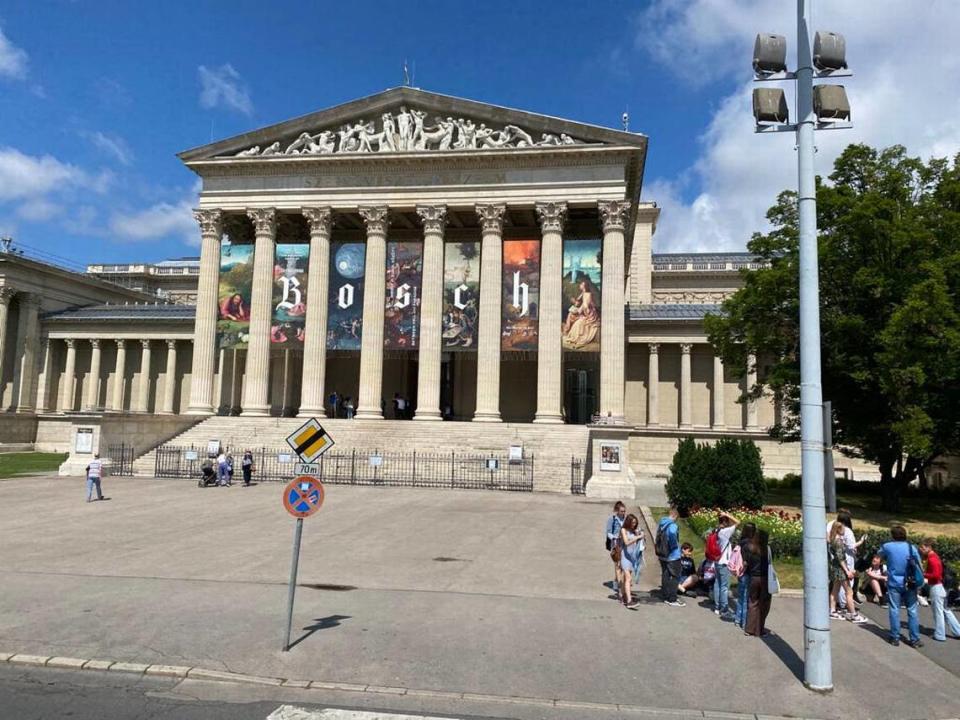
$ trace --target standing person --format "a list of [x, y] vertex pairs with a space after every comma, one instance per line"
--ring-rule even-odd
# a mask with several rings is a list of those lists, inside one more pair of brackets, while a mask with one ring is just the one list
[[344, 405], [345, 417], [348, 419], [353, 419], [355, 411], [353, 400], [351, 396], [347, 396]]
[[731, 541], [739, 520], [725, 511], [719, 511], [718, 526], [707, 538], [706, 552], [707, 558], [715, 562], [715, 579], [712, 596], [714, 607], [714, 613], [724, 620], [732, 619], [733, 615], [729, 610], [729, 581], [730, 575], [728, 567], [732, 549]]
[[737, 574], [737, 592], [738, 596], [735, 617], [735, 624], [742, 629], [746, 627], [750, 578], [746, 562], [746, 555], [748, 551], [748, 547], [755, 537], [757, 531], [756, 524], [748, 522], [742, 527], [739, 546], [740, 554], [740, 567]]
[[228, 448], [226, 455], [227, 471], [227, 485], [232, 487], [232, 480], [234, 473], [234, 460]]
[[760, 529], [744, 548], [745, 555], [744, 562], [746, 569], [746, 575], [749, 579], [748, 604], [747, 617], [744, 630], [746, 635], [757, 636], [768, 635], [769, 631], [765, 629], [765, 622], [770, 610], [771, 596], [769, 589], [769, 578], [770, 556], [767, 531]]
[[[605, 531], [605, 546], [609, 555], [618, 541], [626, 513], [624, 502], [618, 501], [614, 504], [613, 513], [606, 522]], [[615, 574], [612, 587], [615, 594], [619, 597], [620, 586], [622, 579], [622, 575], [620, 567], [620, 563], [614, 560], [614, 570]]]
[[87, 491], [87, 503], [91, 502], [94, 488], [96, 489], [97, 496], [97, 500], [103, 500], [101, 485], [102, 469], [103, 467], [102, 462], [99, 458], [99, 453], [94, 453], [94, 456], [86, 468], [87, 482], [86, 481]]
[[639, 604], [637, 600], [632, 598], [632, 577], [640, 565], [640, 558], [643, 548], [643, 533], [639, 529], [639, 521], [636, 515], [630, 514], [626, 516], [620, 531], [619, 544], [621, 549], [620, 560], [622, 580], [621, 585], [621, 600], [626, 608], [632, 608]]
[[[837, 512], [836, 522], [840, 523], [843, 527], [842, 541], [846, 567], [855, 574], [850, 580], [852, 597], [857, 600], [859, 580], [856, 572], [857, 558], [860, 546], [864, 543], [867, 535], [862, 535], [860, 539], [856, 539], [852, 523], [852, 514], [848, 509], [840, 508]], [[846, 610], [848, 614], [855, 614], [856, 606], [849, 604], [846, 591], [842, 588], [834, 593], [836, 600], [839, 604], [840, 609]], [[828, 522], [826, 532], [829, 538], [833, 523]]]
[[907, 540], [907, 532], [901, 524], [891, 527], [891, 540], [882, 545], [878, 554], [886, 562], [888, 570], [887, 580], [888, 614], [890, 629], [888, 642], [897, 647], [900, 643], [900, 607], [905, 604], [907, 610], [909, 638], [907, 644], [915, 649], [923, 646], [919, 633], [919, 626], [917, 588], [911, 577], [912, 564], [920, 562], [919, 553]]
[[933, 637], [935, 641], [946, 642], [946, 626], [949, 625], [950, 632], [953, 637], [960, 639], [960, 623], [951, 609], [945, 607], [946, 592], [943, 583], [944, 573], [943, 564], [939, 556], [934, 549], [934, 541], [928, 538], [921, 541], [919, 549], [926, 562], [924, 576], [929, 588], [929, 598], [934, 620], [934, 632]]
[[660, 592], [665, 604], [675, 607], [682, 607], [686, 604], [677, 598], [681, 554], [679, 538], [679, 528], [677, 524], [678, 513], [676, 508], [671, 507], [668, 515], [661, 519], [658, 524], [657, 536], [655, 541], [656, 551], [661, 567], [661, 587]]
[[227, 477], [227, 456], [222, 446], [216, 460], [217, 468], [218, 486], [225, 486]]
[[339, 417], [339, 409], [340, 399], [339, 395], [335, 389], [333, 392], [331, 392], [328, 399], [331, 410], [331, 415], [329, 416], [335, 418]]
[[[869, 621], [856, 610], [855, 600], [852, 588], [852, 581], [856, 574], [854, 566], [850, 562], [851, 556], [847, 551], [844, 539], [845, 532], [849, 530], [840, 520], [833, 522], [828, 539], [828, 555], [830, 563], [830, 619], [845, 619], [856, 624], [862, 624]], [[841, 591], [846, 600], [846, 615], [840, 613], [837, 607], [838, 601], [837, 597]]]
[[247, 448], [244, 452], [241, 463], [241, 467], [243, 476], [243, 482], [244, 486], [250, 486], [253, 468], [253, 456], [251, 450]]

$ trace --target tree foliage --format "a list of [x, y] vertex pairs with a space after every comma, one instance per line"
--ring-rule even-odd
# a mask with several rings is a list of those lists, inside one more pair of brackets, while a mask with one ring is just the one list
[[666, 493], [672, 505], [685, 515], [692, 509], [699, 507], [746, 508], [756, 509], [762, 507], [766, 488], [763, 477], [761, 454], [754, 441], [729, 438], [720, 439], [711, 445], [706, 443], [698, 444], [689, 436], [680, 442], [670, 467], [670, 476], [666, 485]]
[[[901, 145], [879, 150], [862, 145], [850, 145], [837, 160], [828, 183], [817, 182], [819, 242], [823, 398], [833, 403], [835, 443], [848, 455], [861, 457], [880, 466], [884, 510], [898, 510], [901, 489], [918, 477], [937, 455], [960, 449], [960, 155], [951, 163], [943, 159], [922, 160], [908, 156]], [[767, 215], [773, 228], [768, 234], [755, 233], [747, 247], [770, 266], [744, 273], [745, 286], [723, 304], [724, 315], [706, 318], [708, 338], [730, 367], [745, 367], [748, 348], [761, 359], [764, 386], [747, 388], [749, 398], [770, 391], [788, 411], [773, 434], [795, 440], [799, 427], [799, 388], [798, 212], [795, 192], [783, 192]]]

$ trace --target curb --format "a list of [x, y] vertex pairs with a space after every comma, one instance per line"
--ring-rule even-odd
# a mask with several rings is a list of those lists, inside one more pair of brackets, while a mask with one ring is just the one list
[[488, 702], [537, 707], [553, 707], [570, 710], [578, 709], [636, 714], [645, 716], [691, 718], [723, 718], [727, 720], [797, 720], [783, 716], [773, 716], [702, 710], [687, 710], [672, 708], [657, 708], [617, 703], [594, 703], [555, 698], [542, 698], [431, 690], [340, 682], [311, 681], [258, 676], [193, 667], [135, 663], [56, 656], [46, 656], [0, 652], [0, 662], [31, 667], [47, 667], [60, 669], [91, 670], [208, 681], [314, 690], [349, 692], [481, 702]]

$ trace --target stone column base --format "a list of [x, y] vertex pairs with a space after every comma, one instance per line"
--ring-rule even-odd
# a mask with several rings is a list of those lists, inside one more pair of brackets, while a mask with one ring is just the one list
[[431, 411], [423, 412], [417, 411], [414, 416], [413, 420], [428, 421], [438, 421], [442, 420], [442, 414], [438, 411]]
[[308, 418], [313, 417], [324, 418], [329, 417], [325, 409], [319, 409], [301, 408], [295, 417], [300, 418]]
[[472, 422], [500, 423], [502, 420], [499, 413], [475, 413]]
[[266, 407], [260, 408], [256, 407], [252, 408], [246, 407], [241, 412], [241, 416], [252, 417], [270, 417], [270, 408]]
[[563, 420], [562, 416], [558, 414], [538, 414], [533, 421], [534, 423], [551, 424], [562, 424]]
[[383, 420], [384, 418], [382, 412], [378, 411], [362, 411], [358, 410], [355, 414], [355, 419], [372, 420]]
[[[210, 416], [214, 414], [212, 408], [202, 407], [190, 407], [184, 414], [188, 415], [203, 416]], [[114, 412], [121, 412], [123, 411], [117, 410]]]

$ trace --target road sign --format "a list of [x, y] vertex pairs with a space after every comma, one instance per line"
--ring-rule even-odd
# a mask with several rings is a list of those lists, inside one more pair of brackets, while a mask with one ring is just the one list
[[333, 439], [326, 432], [316, 418], [311, 418], [287, 438], [287, 442], [304, 463], [313, 463], [334, 444]]
[[315, 478], [303, 475], [297, 478], [289, 483], [284, 490], [283, 503], [287, 511], [296, 518], [304, 518], [313, 514], [322, 506], [324, 498], [324, 489], [322, 484]]
[[294, 466], [294, 471], [297, 475], [318, 476], [320, 475], [321, 466], [320, 463], [299, 463]]

